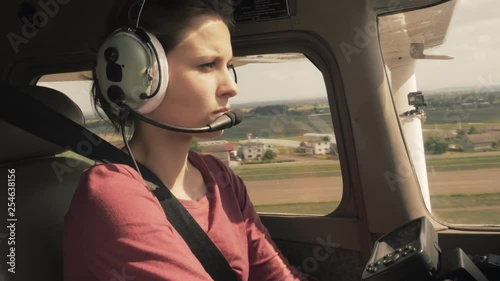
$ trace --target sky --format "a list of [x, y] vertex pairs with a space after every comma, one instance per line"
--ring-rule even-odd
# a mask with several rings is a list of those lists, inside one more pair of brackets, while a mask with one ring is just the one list
[[[490, 84], [500, 85], [500, 0], [459, 0], [454, 13], [445, 43], [438, 47], [425, 51], [426, 54], [440, 54], [454, 56], [453, 60], [444, 61], [436, 60], [418, 60], [416, 68], [416, 77], [419, 90], [428, 90], [441, 88], [471, 86], [476, 87], [486, 87]], [[282, 63], [250, 64], [237, 67], [239, 95], [231, 100], [235, 104], [258, 101], [291, 100], [306, 97], [326, 97], [326, 91], [322, 75], [307, 59]], [[64, 83], [56, 83], [51, 86], [69, 94], [82, 108], [84, 112], [91, 111], [89, 92], [90, 88], [89, 84], [81, 83], [69, 86]]]
[[[416, 71], [417, 85], [420, 90], [427, 90], [454, 87], [482, 87], [491, 84], [500, 85], [500, 0], [459, 0], [457, 4], [451, 21], [446, 40], [443, 45], [425, 51], [426, 54], [441, 54], [453, 56], [454, 60], [417, 60]], [[321, 74], [308, 60], [278, 64], [258, 65], [248, 65], [237, 68], [238, 72], [240, 95], [233, 100], [237, 103], [258, 100], [277, 100], [286, 98], [291, 99], [298, 99], [306, 95], [311, 96], [326, 97], [326, 91]]]
[[500, 0], [459, 0], [452, 18], [446, 41], [440, 46], [424, 52], [430, 54], [440, 54], [454, 56], [453, 60], [446, 61], [428, 60], [421, 60], [417, 62], [416, 75], [418, 87], [424, 90], [450, 87], [471, 86], [476, 87], [481, 85], [500, 84]]
[[326, 92], [325, 83], [321, 72], [308, 60], [304, 60], [284, 62], [281, 63], [251, 64], [243, 66], [237, 68], [239, 95], [232, 99], [234, 104], [249, 102], [271, 100], [289, 100], [298, 99], [306, 97], [326, 97]]

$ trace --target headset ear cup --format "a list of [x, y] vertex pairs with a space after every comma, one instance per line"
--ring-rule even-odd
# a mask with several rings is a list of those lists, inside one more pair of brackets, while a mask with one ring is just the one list
[[153, 63], [153, 67], [151, 72], [152, 78], [152, 92], [155, 93], [152, 97], [148, 98], [148, 101], [138, 108], [138, 111], [144, 114], [151, 112], [157, 108], [161, 103], [165, 96], [169, 81], [169, 72], [168, 63], [167, 59], [166, 54], [161, 44], [157, 38], [152, 33], [146, 32], [150, 40], [150, 45], [151, 51], [154, 56]]
[[164, 97], [168, 81], [168, 66], [165, 53], [159, 41], [151, 34], [147, 33], [148, 38], [138, 35], [135, 30], [127, 28], [121, 28], [110, 35], [101, 46], [98, 52], [96, 68], [96, 73], [99, 89], [108, 103], [110, 104], [114, 112], [118, 113], [123, 102], [132, 109], [144, 113], [148, 113], [152, 111], [160, 104]]

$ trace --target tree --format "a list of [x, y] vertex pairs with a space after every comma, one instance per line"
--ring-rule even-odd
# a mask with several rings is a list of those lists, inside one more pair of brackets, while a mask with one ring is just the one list
[[495, 94], [492, 93], [488, 95], [488, 102], [492, 105], [494, 105], [496, 99]]
[[472, 126], [468, 129], [467, 134], [478, 134], [479, 132], [476, 127]]
[[272, 150], [271, 149], [267, 149], [265, 152], [263, 158], [262, 156], [262, 160], [266, 161], [270, 161], [276, 158], [277, 154]]
[[271, 105], [261, 106], [257, 107], [252, 110], [252, 113], [262, 115], [286, 115], [288, 112], [288, 105], [279, 104], [277, 105]]
[[195, 138], [193, 138], [190, 145], [190, 150], [196, 152], [201, 152], [202, 150], [201, 146], [199, 144], [198, 140]]
[[448, 149], [448, 143], [443, 139], [439, 136], [432, 136], [428, 138], [424, 145], [426, 155], [427, 154], [441, 154], [445, 153]]

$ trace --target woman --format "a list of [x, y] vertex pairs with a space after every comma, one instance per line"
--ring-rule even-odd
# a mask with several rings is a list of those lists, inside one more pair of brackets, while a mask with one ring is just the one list
[[[125, 165], [99, 163], [82, 174], [80, 185], [74, 196], [71, 207], [65, 219], [64, 262], [65, 280], [212, 280], [208, 274], [167, 219], [161, 206], [137, 171]], [[223, 254], [240, 280], [305, 280], [304, 276], [288, 264], [274, 244], [256, 213], [241, 179], [214, 157], [189, 152], [192, 137], [210, 138], [220, 135], [221, 131], [199, 134], [180, 133], [162, 129], [139, 120], [128, 120], [134, 127], [134, 133], [129, 143], [132, 154], [137, 160], [154, 172], [184, 206]], [[148, 113], [148, 117], [166, 123], [184, 127], [201, 127], [212, 122], [230, 109], [229, 99], [237, 95], [237, 86], [231, 75], [232, 52], [229, 29], [231, 17], [217, 0], [190, 0], [170, 1], [146, 3], [140, 19], [141, 26], [158, 37], [165, 51], [168, 63], [169, 81], [165, 96], [157, 108]], [[116, 121], [109, 104], [97, 87], [95, 87], [95, 101], [111, 119]]]

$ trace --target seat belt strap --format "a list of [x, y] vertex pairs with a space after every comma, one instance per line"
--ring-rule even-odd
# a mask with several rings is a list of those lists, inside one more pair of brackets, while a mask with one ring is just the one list
[[[110, 163], [126, 164], [135, 169], [133, 162], [129, 155], [122, 151], [73, 121], [32, 97], [22, 90], [11, 85], [3, 83], [3, 97], [0, 106], [0, 115], [2, 119], [17, 127], [55, 144], [88, 158], [101, 162]], [[152, 190], [162, 206], [167, 218], [181, 236], [207, 272], [215, 281], [224, 281], [237, 280], [236, 275], [227, 261], [220, 251], [185, 208], [155, 174], [145, 166], [138, 162], [138, 166], [144, 179], [160, 187]], [[91, 139], [85, 144], [92, 146], [85, 155], [77, 150], [82, 141]], [[26, 116], [25, 112], [29, 112], [29, 117]]]

